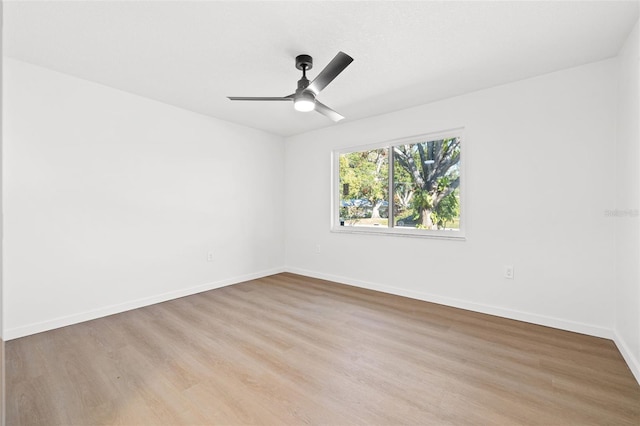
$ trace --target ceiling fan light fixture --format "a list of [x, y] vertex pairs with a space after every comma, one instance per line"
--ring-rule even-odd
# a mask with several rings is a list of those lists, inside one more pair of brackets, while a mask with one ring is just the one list
[[313, 111], [315, 108], [315, 98], [313, 94], [309, 92], [302, 92], [295, 97], [294, 102], [294, 107], [297, 111], [306, 112]]

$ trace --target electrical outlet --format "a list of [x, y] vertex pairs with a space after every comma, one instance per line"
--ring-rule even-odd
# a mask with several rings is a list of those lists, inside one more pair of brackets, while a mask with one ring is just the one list
[[207, 261], [209, 262], [213, 262], [214, 258], [214, 256], [213, 252], [208, 252], [207, 257]]
[[316, 244], [315, 252], [316, 254], [320, 254], [321, 252], [321, 248], [320, 244]]
[[514, 267], [512, 266], [504, 266], [504, 277], [507, 279], [514, 279]]

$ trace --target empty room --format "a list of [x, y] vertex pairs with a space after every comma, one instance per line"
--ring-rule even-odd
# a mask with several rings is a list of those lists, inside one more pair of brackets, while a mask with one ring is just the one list
[[2, 187], [0, 315], [2, 425], [352, 425], [640, 425], [640, 2], [634, 1], [2, 1]]

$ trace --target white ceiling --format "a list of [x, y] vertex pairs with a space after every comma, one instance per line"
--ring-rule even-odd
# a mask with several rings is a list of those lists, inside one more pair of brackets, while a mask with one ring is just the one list
[[230, 102], [225, 96], [286, 96], [294, 91], [301, 72], [294, 68], [294, 57], [304, 52], [314, 57], [314, 69], [308, 73], [311, 80], [341, 49], [356, 60], [319, 95], [318, 99], [347, 117], [343, 122], [376, 115], [615, 56], [639, 16], [638, 1], [570, 2], [484, 2], [334, 1], [260, 2], [110, 1], [58, 2], [4, 1], [3, 53], [7, 56], [184, 108], [189, 110], [286, 136], [336, 124], [317, 113], [299, 113], [286, 102]]

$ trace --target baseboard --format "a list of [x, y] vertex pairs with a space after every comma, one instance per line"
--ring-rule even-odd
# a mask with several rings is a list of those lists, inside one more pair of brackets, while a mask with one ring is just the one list
[[607, 328], [551, 317], [475, 303], [459, 299], [451, 298], [374, 283], [351, 278], [322, 273], [293, 267], [285, 267], [285, 271], [292, 273], [354, 286], [425, 301], [506, 318], [583, 334], [604, 338], [613, 339], [613, 331]]
[[614, 329], [614, 335], [613, 340], [617, 347], [627, 364], [632, 373], [636, 379], [639, 385], [640, 383], [640, 360], [635, 357], [633, 353], [626, 344], [624, 340]]
[[392, 294], [478, 312], [550, 327], [614, 340], [625, 357], [631, 359], [635, 366], [634, 375], [638, 373], [637, 363], [619, 337], [615, 336], [613, 330], [586, 324], [487, 305], [479, 304], [463, 300], [414, 291], [346, 277], [292, 267], [285, 267], [266, 270], [191, 287], [136, 300], [70, 315], [28, 325], [4, 330], [4, 340], [6, 341], [45, 331], [126, 311], [226, 286], [283, 272], [289, 272], [297, 274]]
[[273, 268], [271, 269], [234, 277], [174, 291], [139, 299], [119, 304], [107, 306], [97, 309], [83, 312], [23, 326], [4, 330], [4, 340], [6, 341], [66, 326], [107, 316], [135, 309], [202, 292], [272, 275], [279, 273], [284, 272], [284, 268]]

